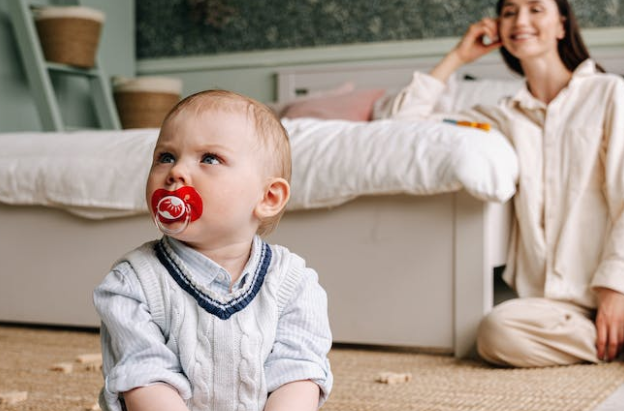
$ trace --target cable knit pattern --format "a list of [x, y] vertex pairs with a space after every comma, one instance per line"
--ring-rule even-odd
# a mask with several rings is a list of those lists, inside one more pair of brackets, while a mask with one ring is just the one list
[[[136, 309], [123, 308], [109, 303], [114, 287], [132, 287], [134, 280], [144, 294], [118, 289], [119, 294], [134, 295], [133, 300], [145, 300], [150, 318], [160, 329], [166, 347], [153, 346], [159, 336], [134, 335], [141, 344], [170, 358], [177, 358], [179, 364], [171, 363], [160, 371], [140, 357], [134, 359], [106, 344], [102, 347], [106, 365], [104, 372], [107, 383], [103, 393], [103, 409], [119, 410], [118, 392], [162, 380], [179, 390], [191, 411], [208, 410], [231, 411], [259, 411], [263, 409], [269, 391], [289, 381], [308, 379], [318, 382], [322, 393], [321, 401], [325, 400], [331, 388], [332, 378], [326, 358], [331, 342], [331, 335], [327, 322], [325, 294], [318, 284], [316, 273], [306, 268], [303, 260], [279, 245], [270, 247], [256, 236], [250, 257], [249, 277], [238, 290], [222, 296], [202, 283], [194, 270], [190, 270], [166, 239], [147, 243], [118, 261], [118, 266], [95, 292], [95, 303], [105, 324], [103, 341], [113, 341], [117, 335], [131, 338], [125, 330], [133, 326], [130, 317], [135, 315]], [[291, 341], [290, 333], [298, 333], [308, 329], [315, 342], [301, 347], [280, 343], [278, 332]], [[305, 316], [290, 325], [295, 318], [281, 319], [285, 305], [305, 303]], [[188, 378], [189, 385], [179, 383], [172, 377], [161, 379], [179, 368], [181, 377]], [[292, 347], [300, 353], [302, 359], [291, 365], [294, 356], [282, 347]], [[279, 376], [267, 375], [269, 364], [273, 370], [282, 369]], [[135, 350], [135, 341], [123, 340], [131, 352]], [[129, 370], [122, 381], [117, 377], [118, 369]], [[301, 312], [299, 308], [291, 307], [288, 315]], [[116, 363], [116, 358], [126, 358], [125, 363]], [[116, 284], [117, 278], [125, 279], [123, 285]], [[153, 357], [160, 363], [162, 357]], [[185, 394], [190, 386], [191, 394]]]

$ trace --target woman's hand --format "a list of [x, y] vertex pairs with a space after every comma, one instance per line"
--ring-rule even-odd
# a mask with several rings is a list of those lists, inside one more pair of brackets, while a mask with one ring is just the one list
[[453, 51], [456, 53], [458, 58], [465, 64], [472, 62], [502, 45], [498, 32], [498, 20], [491, 18], [484, 18], [481, 20], [471, 25]]
[[[500, 47], [502, 43], [499, 38], [498, 31], [498, 20], [491, 18], [484, 18], [478, 22], [471, 25], [460, 41], [442, 60], [430, 73], [430, 75], [444, 82], [459, 68], [463, 65], [471, 62], [479, 58], [493, 50]], [[485, 41], [486, 36], [490, 41]]]
[[597, 353], [599, 360], [613, 360], [621, 353], [624, 345], [624, 294], [611, 289], [599, 287], [596, 290], [598, 301], [598, 309], [596, 319], [597, 339], [596, 341]]

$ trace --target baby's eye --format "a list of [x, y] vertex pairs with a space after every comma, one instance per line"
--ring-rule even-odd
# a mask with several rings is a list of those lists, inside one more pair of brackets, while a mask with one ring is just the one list
[[508, 10], [504, 10], [501, 14], [502, 17], [511, 17], [515, 15], [516, 14], [514, 10], [510, 9], [506, 9]]
[[161, 163], [173, 163], [175, 160], [174, 156], [170, 153], [166, 152], [162, 153], [160, 153], [157, 158], [158, 162]]
[[207, 153], [209, 154], [204, 154], [201, 161], [202, 163], [213, 164], [220, 164], [221, 162], [219, 158], [216, 155]]

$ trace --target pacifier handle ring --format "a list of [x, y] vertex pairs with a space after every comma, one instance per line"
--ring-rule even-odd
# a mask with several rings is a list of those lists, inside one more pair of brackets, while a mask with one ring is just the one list
[[[170, 228], [165, 225], [159, 218], [158, 213], [154, 214], [154, 221], [156, 225], [161, 232], [166, 235], [173, 235], [181, 233], [187, 228], [190, 222], [191, 217], [190, 216], [190, 205], [185, 204], [186, 210], [185, 216], [181, 226], [175, 229]], [[174, 221], [171, 223], [176, 223], [181, 221]]]

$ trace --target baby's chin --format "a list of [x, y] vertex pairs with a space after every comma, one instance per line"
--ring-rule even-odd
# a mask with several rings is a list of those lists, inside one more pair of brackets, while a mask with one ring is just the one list
[[[166, 235], [170, 237], [182, 242], [192, 245], [204, 246], [213, 244], [218, 242], [218, 239], [211, 235], [207, 235], [205, 225], [204, 228], [191, 222], [183, 231]], [[179, 223], [173, 223], [176, 224], [176, 228]]]
[[251, 245], [253, 241], [254, 235], [249, 236], [230, 232], [218, 232], [218, 228], [217, 230], [199, 226], [191, 227], [192, 222], [187, 229], [180, 233], [168, 236], [182, 242], [198, 250], [217, 249], [227, 248], [241, 244], [247, 244]]
[[161, 223], [162, 227], [168, 231], [162, 231], [166, 234], [174, 238], [182, 236], [185, 232], [189, 230], [189, 226], [182, 221], [167, 223]]

